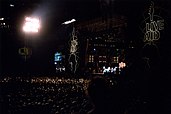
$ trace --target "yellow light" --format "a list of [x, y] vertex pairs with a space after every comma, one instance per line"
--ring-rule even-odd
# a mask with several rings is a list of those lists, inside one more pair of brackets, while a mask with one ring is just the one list
[[126, 67], [126, 63], [122, 62], [119, 63], [119, 68], [123, 68]]

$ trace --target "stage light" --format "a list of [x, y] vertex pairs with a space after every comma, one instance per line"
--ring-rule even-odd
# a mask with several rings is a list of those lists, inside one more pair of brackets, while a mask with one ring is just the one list
[[74, 19], [67, 21], [61, 24], [66, 24], [64, 25], [72, 23], [76, 21], [77, 20]]
[[10, 7], [14, 7], [14, 4], [10, 4]]
[[27, 18], [26, 16], [25, 21], [23, 28], [23, 31], [27, 33], [37, 33], [39, 31], [40, 27], [40, 20], [36, 18], [28, 17]]
[[4, 18], [0, 18], [0, 20], [4, 20]]

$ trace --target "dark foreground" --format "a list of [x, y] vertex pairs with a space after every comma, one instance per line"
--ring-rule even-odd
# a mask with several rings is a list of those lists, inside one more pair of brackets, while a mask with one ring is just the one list
[[[67, 79], [54, 77], [48, 78], [49, 77], [30, 78], [32, 79], [27, 78], [23, 78], [19, 77], [13, 78], [7, 77], [9, 78], [5, 78], [1, 79], [0, 86], [0, 110], [1, 114], [36, 114], [40, 113], [41, 114], [87, 114], [93, 107], [92, 103], [91, 102], [86, 93], [87, 86], [90, 80], [81, 78], [79, 79]], [[119, 80], [109, 79], [109, 83], [116, 88], [115, 92], [110, 95], [111, 96], [116, 97], [112, 99], [110, 103], [112, 108], [115, 107], [120, 107], [120, 113], [125, 114], [137, 114], [135, 113], [144, 114], [150, 114], [149, 111], [148, 107], [150, 103], [150, 99], [146, 96], [145, 95], [135, 94], [138, 92], [128, 91], [130, 90], [128, 86], [124, 85], [125, 90], [128, 90], [123, 92], [123, 88], [122, 90], [119, 90], [123, 87], [117, 85], [121, 82], [117, 81]], [[114, 102], [118, 102], [117, 106], [112, 103]]]

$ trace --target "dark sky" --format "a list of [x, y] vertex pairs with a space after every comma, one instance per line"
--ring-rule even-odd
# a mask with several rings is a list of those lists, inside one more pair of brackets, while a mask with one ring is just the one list
[[[136, 38], [140, 37], [141, 32], [138, 27], [143, 19], [143, 12], [149, 7], [150, 1], [148, 0], [0, 0], [0, 17], [8, 18], [8, 22], [13, 28], [9, 31], [1, 31], [1, 54], [1, 69], [0, 73], [16, 73], [23, 72], [25, 64], [30, 64], [28, 69], [32, 69], [32, 71], [39, 72], [43, 71], [50, 72], [53, 66], [53, 55], [56, 51], [60, 50], [64, 50], [65, 46], [66, 46], [70, 36], [72, 25], [60, 25], [64, 22], [73, 18], [75, 18], [78, 22], [90, 20], [99, 17], [103, 17], [105, 14], [110, 15], [110, 14], [115, 15], [122, 15], [128, 18], [128, 33], [130, 39], [136, 40]], [[26, 36], [21, 30], [22, 23], [24, 16], [31, 15], [40, 17], [41, 21], [41, 29], [38, 35], [31, 36]], [[31, 39], [28, 41], [33, 52], [31, 57], [27, 63], [22, 60], [18, 53], [18, 49], [24, 46], [24, 37], [28, 37]], [[165, 14], [166, 21], [170, 19], [171, 16], [170, 11], [170, 0], [154, 0], [157, 6], [160, 6]], [[14, 7], [10, 7], [10, 3], [14, 5]], [[169, 27], [169, 20], [167, 25]]]

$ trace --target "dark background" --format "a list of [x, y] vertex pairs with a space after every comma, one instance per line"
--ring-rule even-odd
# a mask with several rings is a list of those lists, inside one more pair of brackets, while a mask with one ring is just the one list
[[[68, 25], [61, 25], [61, 23], [74, 18], [79, 22], [90, 20], [99, 17], [109, 17], [112, 15], [122, 15], [127, 17], [127, 24], [128, 22], [126, 41], [134, 41], [137, 49], [134, 56], [138, 56], [141, 49], [144, 44], [142, 44], [143, 34], [140, 29], [141, 24], [144, 19], [143, 14], [145, 12], [148, 10], [150, 4], [149, 0], [100, 0], [38, 0], [0, 0], [0, 17], [7, 18], [7, 23], [9, 23], [10, 27], [8, 30], [1, 29], [1, 45], [1, 54], [1, 67], [0, 74], [18, 74], [26, 72], [31, 73], [38, 73], [36, 74], [45, 73], [50, 73], [54, 72], [53, 59], [54, 61], [54, 53], [57, 51], [62, 51], [67, 50], [68, 42], [70, 38], [72, 29], [72, 24]], [[160, 41], [157, 45], [159, 47], [160, 57], [160, 61], [164, 70], [169, 68], [170, 56], [170, 32], [169, 34], [170, 26], [170, 21], [171, 16], [170, 11], [170, 4], [169, 0], [154, 0], [155, 6], [160, 8], [161, 14], [165, 21], [165, 28], [162, 34]], [[24, 34], [21, 28], [24, 17], [28, 15], [38, 16], [41, 20], [41, 28], [40, 32], [36, 35], [30, 35]], [[26, 37], [28, 40], [28, 44], [32, 50], [32, 54], [30, 58], [25, 62], [18, 53], [18, 49], [24, 46], [24, 40]], [[9, 4], [14, 4], [14, 7], [10, 7]]]
[[[132, 58], [134, 58], [134, 67], [130, 67], [130, 71], [136, 80], [140, 80], [136, 83], [142, 82], [139, 84], [145, 85], [143, 81], [141, 76], [148, 77], [148, 81], [150, 94], [153, 102], [153, 106], [154, 110], [159, 108], [161, 112], [168, 113], [170, 109], [169, 104], [171, 100], [170, 97], [170, 82], [171, 44], [170, 46], [171, 40], [170, 30], [171, 24], [171, 9], [170, 11], [171, 4], [170, 0], [154, 0], [155, 6], [160, 9], [160, 15], [165, 21], [164, 29], [161, 33], [161, 37], [157, 44], [159, 55], [154, 56], [156, 50], [149, 46], [146, 50], [143, 50], [143, 34], [140, 29], [142, 21], [144, 20], [143, 14], [148, 10], [150, 4], [150, 0], [0, 0], [0, 17], [4, 17], [7, 21], [11, 28], [5, 29], [0, 29], [0, 76], [14, 76], [18, 75], [20, 76], [28, 74], [45, 75], [53, 74], [55, 70], [53, 63], [54, 57], [54, 53], [58, 51], [65, 51], [68, 45], [68, 41], [70, 38], [72, 29], [72, 25], [61, 25], [61, 23], [74, 18], [79, 22], [90, 20], [99, 17], [107, 17], [113, 15], [122, 15], [127, 17], [127, 25], [128, 23], [126, 41], [134, 41], [135, 50], [132, 55]], [[28, 35], [23, 33], [21, 29], [24, 17], [28, 15], [37, 15], [41, 18], [42, 27], [40, 31], [37, 35]], [[147, 74], [140, 70], [136, 72], [135, 68], [139, 69], [143, 68], [142, 64], [140, 59], [144, 56], [141, 52], [146, 51], [152, 58], [152, 62], [150, 70]], [[18, 49], [24, 46], [24, 38], [28, 38], [28, 44], [32, 49], [32, 54], [30, 58], [25, 62], [18, 53]], [[9, 3], [14, 4], [14, 8], [9, 6]], [[164, 110], [160, 107], [163, 106]]]

